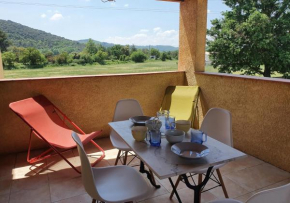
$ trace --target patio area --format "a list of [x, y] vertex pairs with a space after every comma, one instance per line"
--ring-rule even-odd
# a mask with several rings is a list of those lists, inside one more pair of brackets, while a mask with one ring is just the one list
[[[12, 203], [21, 201], [23, 203], [55, 202], [64, 203], [91, 202], [91, 198], [86, 192], [82, 183], [81, 176], [74, 171], [64, 160], [57, 156], [51, 158], [33, 165], [29, 165], [26, 161], [26, 152], [14, 154], [1, 155], [0, 180], [0, 203]], [[245, 201], [253, 194], [259, 191], [275, 187], [286, 184], [290, 182], [290, 173], [284, 171], [252, 156], [229, 163], [221, 169], [222, 174], [230, 197], [238, 200]], [[161, 187], [160, 189], [156, 189], [151, 186], [152, 191], [149, 196], [140, 202], [147, 203], [152, 203], [156, 202], [160, 203], [173, 202], [177, 202], [177, 199], [168, 200], [171, 191], [171, 187], [167, 179], [159, 180], [156, 178]], [[118, 152], [112, 145], [109, 138], [95, 140], [103, 147], [106, 153], [106, 157], [95, 167], [103, 167], [113, 165]], [[219, 187], [202, 194], [202, 202], [207, 202], [213, 200], [224, 198], [222, 188]], [[193, 191], [189, 189], [183, 183], [177, 188], [183, 202], [193, 202]], [[74, 164], [79, 167], [80, 163], [79, 157], [76, 149], [65, 153], [65, 156]], [[90, 159], [92, 163], [99, 154], [92, 145], [88, 144], [86, 148], [87, 153], [91, 156]], [[209, 181], [205, 189], [214, 186], [214, 183]], [[135, 165], [139, 163], [135, 158], [130, 165]], [[32, 155], [39, 153], [39, 150], [34, 150]], [[137, 171], [140, 168], [135, 167]]]

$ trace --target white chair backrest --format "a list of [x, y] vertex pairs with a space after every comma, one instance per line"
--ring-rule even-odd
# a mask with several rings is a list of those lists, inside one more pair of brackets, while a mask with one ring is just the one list
[[257, 193], [250, 198], [246, 203], [289, 203], [290, 201], [290, 184], [288, 184], [283, 186], [267, 190]]
[[94, 179], [94, 177], [90, 163], [88, 158], [83, 147], [83, 145], [80, 139], [76, 133], [74, 132], [72, 132], [72, 137], [76, 143], [80, 158], [81, 161], [82, 181], [86, 191], [90, 196], [96, 198], [94, 199], [99, 199], [99, 195], [97, 191]]
[[122, 100], [119, 100], [116, 105], [115, 111], [113, 119], [114, 123], [116, 121], [120, 121], [127, 120], [131, 117], [138, 116], [143, 116], [143, 112], [141, 107], [138, 101], [134, 99], [126, 99]]
[[209, 136], [227, 145], [232, 146], [233, 146], [232, 134], [232, 130], [231, 113], [228, 111], [224, 109], [218, 108], [213, 108], [209, 110], [205, 116], [200, 129], [202, 131]]

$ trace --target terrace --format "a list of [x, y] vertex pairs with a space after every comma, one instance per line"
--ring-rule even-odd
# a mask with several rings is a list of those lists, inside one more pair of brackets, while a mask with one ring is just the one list
[[[43, 94], [59, 107], [86, 132], [103, 129], [103, 139], [95, 140], [106, 150], [106, 158], [95, 167], [113, 165], [117, 152], [112, 146], [108, 138], [110, 130], [108, 123], [112, 120], [114, 108], [117, 101], [124, 98], [134, 98], [139, 101], [146, 115], [154, 115], [160, 106], [164, 92], [167, 86], [182, 85], [197, 85], [201, 88], [200, 109], [201, 120], [206, 111], [214, 106], [226, 109], [232, 113], [234, 147], [249, 155], [247, 158], [227, 164], [222, 170], [223, 175], [230, 197], [244, 201], [250, 196], [258, 191], [282, 185], [290, 182], [290, 159], [288, 155], [290, 151], [290, 139], [289, 135], [290, 111], [288, 106], [290, 101], [290, 81], [281, 79], [267, 79], [255, 77], [239, 76], [204, 72], [204, 55], [206, 34], [207, 2], [200, 0], [187, 0], [180, 3], [180, 53], [178, 71], [155, 73], [91, 76], [4, 80], [0, 80], [0, 110], [1, 114], [0, 123], [0, 133], [1, 137], [0, 146], [0, 202], [56, 202], [91, 202], [91, 198], [87, 195], [81, 182], [80, 176], [76, 173], [63, 161], [57, 157], [52, 158], [34, 165], [29, 165], [26, 161], [26, 154], [29, 138], [29, 128], [18, 118], [11, 111], [8, 106], [11, 102], [38, 95]], [[167, 180], [157, 180], [163, 186], [159, 189], [152, 189], [152, 194], [142, 202], [170, 202], [169, 198], [170, 186]], [[202, 202], [206, 202], [224, 197], [221, 188], [217, 188], [202, 194]], [[192, 202], [193, 193], [183, 185], [178, 188], [183, 202]], [[80, 165], [78, 154], [74, 150], [65, 154], [76, 165]], [[36, 139], [33, 142], [35, 153], [46, 147], [43, 143]], [[93, 155], [89, 145], [88, 152]], [[178, 202], [174, 198], [171, 202]]]

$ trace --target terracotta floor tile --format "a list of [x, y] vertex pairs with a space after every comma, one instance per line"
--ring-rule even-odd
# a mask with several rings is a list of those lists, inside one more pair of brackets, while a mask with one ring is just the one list
[[[168, 179], [159, 180], [156, 176], [156, 178], [158, 181], [159, 182], [170, 192], [172, 191], [172, 187]], [[179, 190], [187, 187], [181, 180], [177, 188], [177, 190]], [[176, 176], [171, 178], [173, 182], [173, 184], [175, 184], [178, 177], [179, 176]]]
[[[194, 191], [188, 188], [185, 188], [178, 191], [178, 192], [181, 199], [183, 203], [192, 203], [194, 199]], [[208, 191], [209, 192], [202, 193], [201, 197], [201, 201], [202, 203], [212, 201], [218, 198], [215, 195]]]
[[50, 186], [51, 201], [53, 202], [69, 198], [80, 195], [85, 194], [86, 194], [82, 181], [81, 177], [77, 177], [79, 178], [75, 178], [68, 180], [55, 183], [51, 183]]
[[172, 198], [170, 201], [169, 197], [169, 194], [165, 194], [165, 195], [158, 196], [153, 198], [142, 201], [139, 202], [142, 203], [178, 203], [178, 200], [176, 198]]
[[92, 202], [92, 198], [87, 194], [82, 194], [84, 195], [81, 195], [73, 197], [66, 199], [56, 202], [54, 203], [90, 203]]
[[48, 185], [48, 178], [46, 174], [44, 175], [37, 175], [32, 177], [21, 179], [13, 180], [11, 190], [11, 194], [21, 191], [25, 191], [30, 190], [28, 191], [36, 190], [44, 186]]
[[4, 194], [6, 195], [0, 195], [0, 203], [8, 203], [9, 201], [9, 194]]
[[0, 195], [9, 194], [10, 192], [12, 182], [11, 177], [12, 176], [4, 176], [0, 177]]
[[236, 200], [243, 201], [241, 202], [246, 202], [251, 196], [255, 194], [254, 192], [249, 192], [251, 193], [248, 193], [244, 195], [234, 198]]
[[236, 199], [240, 201], [245, 202], [253, 195], [261, 191], [262, 191], [274, 188], [285, 185], [289, 183], [290, 183], [290, 179], [285, 179], [287, 180], [284, 180], [274, 184], [268, 186], [257, 190], [246, 194], [235, 198]]
[[241, 170], [225, 175], [225, 176], [238, 184], [250, 192], [254, 191], [261, 188], [265, 187], [289, 178], [290, 174], [269, 164], [265, 163], [259, 165]]
[[166, 194], [168, 194], [168, 198], [169, 197], [169, 193], [166, 189], [166, 188], [161, 185], [163, 184], [160, 184], [156, 179], [156, 184], [162, 186], [158, 189], [154, 188], [150, 183], [148, 179], [147, 179], [145, 174], [143, 174], [144, 179], [145, 179], [149, 186], [150, 190], [149, 191], [149, 195], [148, 193], [147, 197], [139, 201], [141, 201], [146, 200], [151, 198]]
[[220, 168], [221, 173], [224, 175], [232, 172], [241, 170], [246, 168], [255, 166], [261, 164], [266, 162], [264, 162], [252, 156], [248, 155], [247, 157], [240, 159], [237, 160], [232, 162], [227, 163], [227, 164]]
[[1, 155], [0, 158], [1, 162], [0, 171], [0, 177], [5, 176], [12, 176], [12, 169], [14, 168], [16, 159], [16, 154], [10, 154], [6, 155]]
[[44, 185], [32, 190], [22, 190], [11, 194], [9, 203], [20, 203], [18, 202], [25, 203], [49, 203], [51, 202], [50, 197], [49, 187], [47, 183], [46, 185]]
[[[33, 164], [29, 164], [26, 159], [27, 152], [22, 152], [24, 153], [18, 153], [17, 156], [15, 166], [13, 170], [12, 171], [12, 178], [13, 180], [18, 179], [28, 178], [29, 177], [41, 174], [45, 174], [46, 164], [46, 160], [41, 161]], [[31, 151], [31, 156], [39, 155], [43, 150], [34, 150], [36, 151]]]
[[[223, 177], [223, 178], [225, 185], [227, 191], [230, 198], [234, 198], [249, 193], [249, 191], [244, 188], [231, 180], [229, 178], [225, 177]], [[222, 187], [218, 187], [211, 190], [209, 191], [213, 194], [218, 198], [225, 198], [224, 193], [222, 189]]]

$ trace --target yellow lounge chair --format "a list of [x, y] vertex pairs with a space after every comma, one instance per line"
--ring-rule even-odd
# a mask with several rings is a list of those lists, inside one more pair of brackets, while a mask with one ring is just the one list
[[199, 87], [197, 86], [168, 86], [166, 90], [160, 110], [169, 110], [171, 115], [174, 115], [176, 120], [186, 120], [191, 121], [191, 124], [193, 128], [194, 122], [194, 118], [197, 117], [198, 119], [197, 108], [198, 101], [199, 95]]

